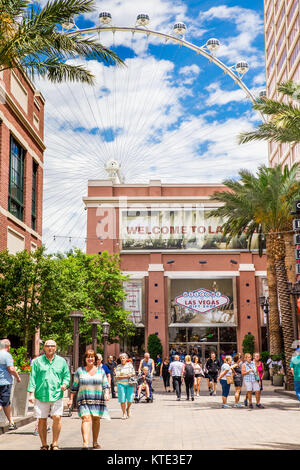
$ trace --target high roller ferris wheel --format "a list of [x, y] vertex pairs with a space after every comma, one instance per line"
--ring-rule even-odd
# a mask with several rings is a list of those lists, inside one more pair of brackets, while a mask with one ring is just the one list
[[[63, 162], [60, 157], [49, 169], [45, 169], [46, 183], [48, 187], [44, 203], [46, 219], [50, 221], [47, 237], [57, 242], [60, 238], [74, 242], [77, 236], [81, 239], [83, 248], [85, 226], [83, 208], [74, 210], [74, 184], [80, 199], [85, 194], [87, 179], [102, 176], [104, 170], [115, 183], [123, 182], [123, 174], [134, 183], [136, 178], [145, 178], [145, 166], [151, 164], [153, 155], [163, 162], [163, 154], [158, 150], [163, 139], [166, 146], [172, 154], [172, 131], [167, 138], [158, 138], [159, 126], [157, 117], [162, 110], [162, 106], [155, 106], [155, 96], [148, 94], [141, 98], [139, 90], [146, 77], [156, 89], [155, 93], [159, 102], [159, 79], [168, 80], [169, 66], [160, 52], [158, 64], [154, 60], [150, 74], [148, 56], [145, 51], [149, 46], [150, 37], [163, 49], [168, 45], [179, 46], [176, 51], [189, 50], [206, 59], [208, 64], [213, 63], [222, 72], [222, 79], [228, 77], [242, 90], [247, 100], [254, 103], [257, 99], [242, 80], [249, 69], [248, 61], [241, 60], [232, 66], [228, 66], [215, 56], [221, 44], [219, 39], [209, 38], [204, 45], [198, 46], [186, 40], [187, 26], [181, 22], [175, 23], [171, 32], [165, 33], [149, 28], [150, 20], [149, 15], [143, 14], [137, 15], [135, 26], [120, 26], [112, 24], [112, 15], [108, 12], [100, 12], [99, 17], [99, 25], [91, 28], [78, 28], [73, 18], [62, 24], [66, 35], [79, 34], [102, 38], [111, 32], [113, 36], [113, 47], [116, 34], [131, 36], [132, 43], [127, 45], [129, 49], [133, 47], [133, 42], [137, 37], [144, 38], [144, 48], [141, 57], [141, 63], [133, 68], [134, 57], [127, 58], [126, 68], [96, 64], [95, 73], [101, 84], [97, 90], [93, 87], [88, 88], [82, 85], [64, 85], [67, 92], [71, 94], [71, 104], [61, 86], [55, 87], [53, 96], [59, 96], [58, 106], [50, 97], [51, 118], [48, 123], [54, 137], [48, 147], [52, 154], [68, 155]], [[57, 176], [58, 171], [66, 175], [64, 186], [64, 198], [69, 200], [58, 210], [57, 194], [52, 188], [53, 181]], [[189, 140], [195, 139], [193, 121], [187, 118], [181, 125], [183, 139]], [[57, 131], [62, 129], [68, 141], [63, 142]], [[126, 95], [123, 106], [119, 104], [121, 92]], [[174, 93], [174, 87], [168, 87], [169, 99]], [[162, 62], [165, 68], [162, 74], [158, 69]], [[68, 147], [68, 142], [72, 145], [71, 157]], [[259, 97], [265, 96], [265, 91], [261, 91]], [[149, 122], [149, 115], [153, 115], [152, 122]], [[176, 151], [181, 152], [177, 143]], [[133, 88], [129, 81], [135, 82]], [[265, 117], [261, 115], [261, 119], [265, 122]], [[135, 93], [138, 98], [132, 99]], [[62, 119], [59, 125], [60, 115]], [[61, 235], [63, 228], [65, 233]]]

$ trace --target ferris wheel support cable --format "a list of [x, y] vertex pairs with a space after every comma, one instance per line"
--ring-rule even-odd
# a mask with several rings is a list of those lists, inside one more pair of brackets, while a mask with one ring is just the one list
[[[110, 155], [111, 151], [107, 143], [109, 139], [108, 140], [107, 127], [104, 123], [102, 119], [102, 117], [99, 106], [99, 100], [96, 95], [95, 88], [96, 87], [92, 86], [94, 97], [96, 103], [97, 113], [100, 123], [99, 130], [100, 128], [103, 130], [104, 134], [104, 140], [107, 150], [108, 159], [112, 157]], [[99, 85], [100, 87], [100, 82]]]
[[[167, 137], [164, 141], [164, 145], [165, 147], [167, 142], [171, 142], [170, 143], [168, 147], [169, 149], [173, 147], [170, 147], [175, 132], [182, 131], [185, 129], [189, 129], [191, 126], [192, 121], [190, 118], [189, 120], [183, 121], [183, 122], [178, 128], [173, 131], [170, 131], [169, 135], [167, 135]], [[194, 130], [193, 128], [183, 135], [186, 137], [190, 137], [188, 136], [194, 135]], [[154, 123], [156, 120], [161, 113], [161, 110], [159, 109], [153, 119]], [[144, 149], [141, 151], [139, 151], [141, 157], [147, 153], [148, 153], [148, 149]], [[173, 90], [170, 86], [170, 94], [173, 93]], [[215, 101], [216, 103], [216, 98], [214, 98], [212, 105]], [[207, 134], [208, 136], [211, 132], [211, 129]], [[224, 75], [221, 79], [226, 78]]]
[[[135, 66], [135, 68], [129, 66], [126, 71], [126, 87], [125, 100], [123, 100], [121, 113], [123, 116], [121, 128], [125, 129], [127, 124], [127, 135], [130, 135], [130, 131], [133, 124], [133, 119], [126, 123], [126, 118], [128, 114], [131, 115], [134, 108], [134, 102], [133, 98], [129, 92], [129, 84], [132, 83], [131, 76], [134, 69], [134, 74], [136, 83], [138, 84], [137, 75], [141, 76], [142, 72], [143, 72], [142, 67]], [[128, 154], [128, 150], [126, 151], [126, 146], [128, 146], [128, 141], [127, 143], [123, 136], [123, 141], [121, 145], [120, 153], [121, 157], [122, 165], [124, 165], [126, 160], [126, 153]], [[146, 39], [145, 43], [143, 47], [145, 56], [149, 46], [148, 39], [148, 35], [144, 38]], [[131, 34], [131, 49], [135, 54], [133, 41], [134, 39], [134, 34]], [[139, 59], [139, 56], [135, 57], [130, 58], [129, 61], [134, 61], [134, 59]], [[137, 94], [133, 93], [135, 99], [136, 95]], [[128, 98], [130, 94], [130, 99]]]
[[[97, 153], [98, 153], [98, 159], [100, 159], [102, 163], [104, 163], [110, 155], [110, 150], [107, 144], [106, 132], [106, 128], [105, 131], [105, 137], [102, 136], [99, 124], [99, 122], [94, 112], [94, 110], [92, 106], [91, 105], [90, 101], [86, 92], [86, 86], [82, 84], [81, 84], [86, 100], [87, 103], [94, 118], [98, 136], [101, 140], [104, 147], [103, 151], [106, 151], [107, 158], [103, 160], [102, 159], [102, 155], [99, 154], [99, 150]], [[92, 85], [94, 97], [95, 96], [95, 92], [94, 85], [93, 87]], [[98, 100], [95, 100], [97, 103], [98, 105]], [[102, 128], [103, 130], [103, 126], [102, 124]]]
[[[137, 120], [137, 124], [135, 125], [133, 137], [132, 137], [127, 145], [128, 147], [127, 154], [130, 155], [135, 149], [139, 142], [138, 138], [136, 136], [139, 132], [143, 130], [144, 126], [147, 124], [147, 120], [151, 114], [156, 101], [156, 97], [158, 96], [161, 91], [159, 87], [155, 87], [154, 93], [151, 93], [153, 86], [159, 75], [163, 76], [164, 72], [161, 72], [159, 67], [155, 66], [155, 72], [152, 76], [152, 79], [148, 88], [148, 94], [145, 94], [144, 98], [143, 103], [140, 104], [140, 114]], [[160, 55], [158, 59], [153, 59], [154, 66], [162, 60], [162, 55], [165, 49], [166, 45], [162, 43], [160, 50]], [[173, 63], [175, 59], [178, 55], [179, 49], [175, 47], [174, 55], [169, 61]], [[152, 116], [152, 122], [156, 124], [156, 121]], [[159, 108], [158, 114], [161, 115], [161, 108]], [[171, 94], [172, 90], [170, 88], [169, 93]], [[130, 132], [128, 131], [128, 132], [130, 136]], [[133, 125], [133, 123], [130, 124]]]
[[[66, 145], [66, 141], [64, 138], [60, 137], [57, 136], [58, 131], [57, 127], [50, 126], [48, 122], [45, 127], [46, 127], [47, 131], [51, 130], [52, 134], [51, 140], [52, 138], [53, 140], [51, 143], [51, 151], [53, 147], [53, 149], [58, 149], [61, 154], [63, 149], [65, 153], [69, 157], [75, 153], [82, 153], [83, 143], [82, 144], [78, 144], [78, 146], [74, 145], [74, 140], [76, 144], [75, 136], [72, 137], [69, 133], [69, 137], [71, 141], [72, 139], [72, 147], [64, 145], [65, 143]], [[46, 152], [48, 156], [50, 151], [49, 152], [48, 148]], [[97, 158], [97, 155], [95, 151], [93, 153]], [[65, 128], [64, 131], [67, 135], [67, 132]]]
[[[152, 122], [156, 122], [158, 118], [161, 114], [161, 108], [159, 108], [156, 113], [152, 118]], [[167, 97], [169, 99], [165, 100], [168, 101], [174, 93], [174, 88], [170, 86], [169, 87], [169, 94], [168, 92]], [[219, 78], [219, 82], [226, 79], [226, 75], [223, 74], [220, 81], [220, 79]], [[184, 127], [190, 126], [189, 125], [190, 121], [186, 121], [186, 123], [184, 123]], [[145, 116], [149, 114], [146, 111], [144, 114]], [[183, 129], [183, 127], [181, 124], [180, 129]], [[205, 65], [208, 66], [209, 64]], [[144, 151], [147, 152], [147, 150]], [[172, 133], [171, 136], [172, 138]]]
[[[128, 130], [128, 134], [130, 137], [130, 131], [132, 136], [126, 144], [127, 146], [127, 150], [125, 156], [131, 155], [134, 147], [138, 141], [137, 136], [139, 130], [143, 128], [142, 125], [142, 119], [145, 112], [145, 104], [148, 104], [150, 102], [154, 103], [154, 96], [149, 96], [152, 89], [157, 76], [160, 71], [158, 67], [155, 67], [157, 60], [160, 62], [162, 59], [162, 55], [164, 51], [165, 44], [160, 44], [159, 51], [159, 58], [155, 60], [152, 55], [152, 60], [154, 72], [152, 75], [148, 88], [148, 93], [144, 93], [143, 101], [139, 103], [140, 112], [136, 119], [129, 122]], [[137, 105], [136, 100], [136, 92], [134, 95], [133, 109], [136, 109]], [[139, 81], [136, 80], [136, 87], [139, 88]], [[142, 73], [142, 67], [140, 67], [140, 77]], [[131, 132], [133, 125], [135, 131]], [[150, 113], [147, 113], [149, 118]]]
[[[115, 157], [112, 143], [114, 139], [112, 138], [113, 136], [114, 125], [110, 103], [111, 99], [112, 99], [111, 82], [108, 83], [107, 76], [108, 71], [113, 73], [114, 65], [103, 65], [102, 69], [102, 73], [103, 83], [104, 89], [109, 91], [109, 93], [105, 95], [101, 101], [103, 106], [106, 110], [104, 119], [102, 121], [107, 122], [106, 126], [107, 132], [107, 140], [109, 143], [108, 147], [109, 149], [109, 160], [115, 160]], [[101, 103], [99, 103], [99, 109], [101, 109]]]
[[[172, 145], [174, 134], [183, 131], [183, 134], [181, 135], [182, 141], [189, 137], [195, 135], [194, 127], [191, 127], [191, 120], [185, 121], [176, 129], [171, 131], [167, 138], [162, 141], [157, 145], [163, 144], [164, 148], [160, 153], [156, 154], [156, 156], [164, 156], [166, 145], [170, 151], [174, 146], [176, 148], [174, 149], [183, 148], [186, 146], [179, 147], [176, 144]], [[138, 152], [140, 160], [141, 159], [146, 156], [149, 152], [149, 148], [145, 149], [145, 147], [143, 150]], [[207, 136], [211, 135], [211, 127], [206, 133], [201, 136], [202, 139]], [[217, 101], [217, 97], [215, 97], [212, 103], [213, 105]], [[133, 154], [134, 157], [137, 154]], [[198, 141], [198, 136], [197, 139]]]
[[[69, 127], [67, 130], [68, 134], [72, 140], [73, 141], [77, 142], [79, 146], [78, 150], [82, 152], [82, 149], [87, 149], [87, 145], [96, 156], [98, 153], [96, 146], [94, 147], [89, 139], [87, 139], [83, 138], [80, 132], [75, 132], [71, 130], [70, 132]], [[71, 108], [69, 102], [65, 98], [58, 86], [56, 88], [62, 99], [62, 102], [64, 102], [66, 107], [65, 112], [68, 111], [72, 112], [73, 110], [73, 117], [74, 115], [74, 108], [75, 107]], [[74, 116], [73, 119], [73, 123], [68, 119], [66, 118], [70, 115], [64, 116], [64, 122], [70, 125], [70, 129], [74, 129]], [[58, 129], [56, 127], [55, 136], [56, 138], [60, 138], [59, 137]], [[48, 119], [46, 122], [46, 127], [48, 124]], [[55, 109], [54, 105], [51, 104], [54, 109]], [[72, 92], [71, 90], [71, 94], [73, 94]]]
[[[73, 114], [71, 114], [71, 118], [73, 122], [66, 118], [69, 117], [69, 113], [66, 117], [64, 114], [64, 123], [67, 123], [70, 127], [71, 128], [64, 129], [68, 134], [72, 140], [73, 141], [77, 141], [79, 147], [78, 149], [82, 151], [82, 148], [86, 148], [87, 144], [93, 152], [93, 153], [97, 154], [95, 148], [92, 148], [89, 141], [87, 143], [86, 140], [82, 136], [80, 132], [75, 132], [72, 130], [68, 130], [74, 128], [74, 108], [75, 107], [71, 108], [69, 103], [66, 99], [64, 94], [60, 90], [59, 86], [56, 86], [56, 90], [60, 95], [63, 103], [65, 103], [65, 108], [64, 112], [69, 111]], [[55, 137], [59, 139], [59, 135], [56, 127]], [[46, 122], [47, 127], [48, 126], [49, 118], [48, 118]], [[51, 106], [55, 109], [56, 109], [52, 103], [51, 102]], [[52, 120], [54, 117], [51, 116]]]
[[[201, 47], [189, 42], [182, 38], [173, 36], [172, 35], [148, 29], [146, 30], [142, 28], [136, 27], [124, 27], [105, 25], [107, 26], [98, 26], [90, 28], [86, 28], [80, 29], [74, 32], [64, 33], [67, 35], [72, 35], [72, 34], [111, 31], [134, 32], [134, 33], [147, 34], [165, 39], [165, 40], [174, 42], [182, 45], [194, 51], [198, 54], [200, 54], [207, 58], [208, 60], [213, 62], [232, 78], [245, 92], [246, 94], [252, 102], [252, 103], [256, 103], [256, 99], [238, 75], [233, 72], [232, 68], [227, 66], [216, 57], [205, 50], [203, 46]], [[265, 122], [265, 117], [260, 112], [263, 122]]]
[[[156, 80], [159, 78], [159, 74], [160, 72], [159, 67], [155, 66], [155, 74], [153, 74], [151, 84], [148, 89], [148, 93], [145, 97], [143, 102], [140, 107], [141, 110], [134, 131], [134, 135], [131, 139], [128, 144], [128, 156], [136, 149], [136, 147], [139, 143], [139, 138], [135, 137], [142, 131], [147, 124], [147, 119], [149, 124], [149, 118], [152, 114], [153, 109], [156, 103], [156, 98], [160, 96], [161, 91], [160, 87], [154, 87], [155, 89], [154, 93], [151, 93]], [[173, 63], [179, 52], [179, 48], [176, 48], [173, 56], [169, 61]], [[156, 116], [160, 116], [162, 112], [161, 107], [158, 107], [158, 111], [156, 112]], [[173, 90], [170, 85], [167, 97], [171, 96]], [[151, 121], [155, 126], [156, 119], [153, 115]], [[160, 76], [163, 77], [164, 73], [163, 71]], [[158, 62], [155, 59], [154, 63]], [[163, 47], [165, 48], [165, 44]]]
[[[86, 113], [84, 109], [78, 101], [77, 97], [74, 94], [69, 84], [67, 82], [66, 84], [74, 100], [77, 104], [77, 106], [75, 106], [75, 110], [76, 108], [78, 112], [79, 111], [81, 110], [82, 116], [83, 116], [86, 123], [91, 123], [90, 119], [86, 115]], [[89, 144], [91, 143], [89, 139], [87, 139], [87, 140]], [[98, 127], [97, 124], [96, 122], [96, 127]], [[100, 153], [98, 152], [97, 152], [98, 154]], [[82, 88], [82, 83], [81, 86]], [[79, 120], [80, 122], [80, 119]]]
[[[89, 100], [87, 95], [85, 91], [85, 88], [82, 83], [81, 85], [83, 90], [84, 96], [85, 94], [86, 101], [88, 105], [95, 122], [95, 125], [98, 132], [97, 132], [105, 147], [106, 149], [106, 143], [101, 134], [100, 127], [99, 129], [99, 124], [94, 113], [94, 111]], [[101, 162], [101, 157], [98, 151], [98, 158]], [[108, 155], [109, 157], [109, 152]]]

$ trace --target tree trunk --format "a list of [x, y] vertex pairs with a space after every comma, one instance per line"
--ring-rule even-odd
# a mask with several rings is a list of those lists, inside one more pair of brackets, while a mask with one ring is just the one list
[[295, 247], [293, 237], [293, 233], [289, 232], [285, 233], [284, 232], [285, 254], [285, 263], [288, 281], [294, 283], [296, 282], [296, 274], [295, 267], [296, 263], [295, 256]]
[[273, 245], [274, 250], [273, 252], [275, 260], [275, 266], [280, 307], [283, 336], [284, 344], [285, 366], [287, 381], [287, 390], [293, 390], [294, 386], [294, 380], [289, 366], [293, 353], [292, 344], [294, 340], [294, 334], [292, 314], [292, 310], [290, 300], [290, 295], [288, 289], [288, 283], [287, 274], [285, 266], [285, 244], [283, 238], [275, 238]]
[[274, 259], [272, 255], [270, 244], [271, 242], [268, 236], [266, 242], [267, 271], [268, 292], [269, 296], [269, 335], [270, 355], [277, 355], [281, 353], [281, 339], [280, 322], [278, 304], [277, 283], [275, 269]]

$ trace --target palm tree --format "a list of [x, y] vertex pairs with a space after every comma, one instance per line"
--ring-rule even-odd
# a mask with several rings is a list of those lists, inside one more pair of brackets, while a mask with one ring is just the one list
[[[280, 164], [273, 168], [260, 167], [255, 176], [247, 170], [239, 171], [240, 182], [233, 179], [225, 180], [224, 183], [230, 191], [217, 191], [211, 196], [214, 201], [223, 202], [223, 206], [210, 212], [210, 216], [217, 216], [226, 218], [223, 228], [228, 240], [245, 233], [250, 247], [252, 238], [255, 232], [258, 233], [260, 252], [262, 247], [262, 237], [266, 238], [267, 268], [270, 302], [269, 328], [270, 334], [270, 353], [275, 354], [280, 352], [280, 335], [279, 324], [277, 305], [277, 294], [274, 289], [274, 271], [276, 275], [278, 296], [279, 298], [286, 365], [288, 365], [293, 354], [292, 345], [294, 338], [294, 332], [291, 305], [287, 282], [288, 282], [285, 264], [285, 246], [283, 233], [289, 229], [292, 217], [290, 213], [294, 201], [300, 197], [300, 181], [297, 181], [298, 164], [294, 164], [290, 170], [286, 165], [282, 171]], [[288, 387], [293, 387], [293, 376], [287, 366], [287, 377]]]
[[18, 68], [25, 72], [32, 77], [36, 74], [46, 78], [53, 82], [60, 82], [65, 80], [85, 82], [92, 85], [94, 77], [90, 71], [82, 65], [74, 65], [67, 63], [67, 59], [84, 58], [100, 60], [106, 63], [122, 63], [121, 59], [113, 52], [91, 38], [84, 38], [77, 31], [68, 36], [62, 32], [62, 24], [74, 16], [90, 12], [94, 10], [94, 0], [49, 0], [43, 8], [29, 0], [0, 0], [0, 71], [8, 69]]
[[[273, 141], [281, 143], [296, 143], [300, 142], [300, 84], [292, 81], [288, 81], [278, 86], [278, 91], [283, 94], [285, 99], [281, 101], [272, 100], [265, 97], [260, 98], [253, 106], [253, 109], [257, 110], [270, 117], [269, 122], [260, 124], [256, 130], [249, 132], [241, 133], [238, 138], [238, 142], [241, 144], [256, 140]], [[283, 101], [288, 101], [289, 97], [291, 101], [286, 103]]]

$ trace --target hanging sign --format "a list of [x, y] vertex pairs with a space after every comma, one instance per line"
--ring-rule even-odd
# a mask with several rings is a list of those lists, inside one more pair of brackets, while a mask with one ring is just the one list
[[176, 304], [195, 311], [200, 313], [204, 313], [212, 310], [221, 308], [221, 307], [226, 305], [230, 302], [229, 298], [218, 291], [212, 291], [204, 289], [199, 289], [197, 290], [188, 292], [184, 292], [181, 296], [178, 296], [174, 299]]
[[129, 317], [132, 322], [137, 325], [142, 322], [142, 281], [124, 281], [124, 289], [127, 295], [123, 303], [124, 309], [130, 313]]

